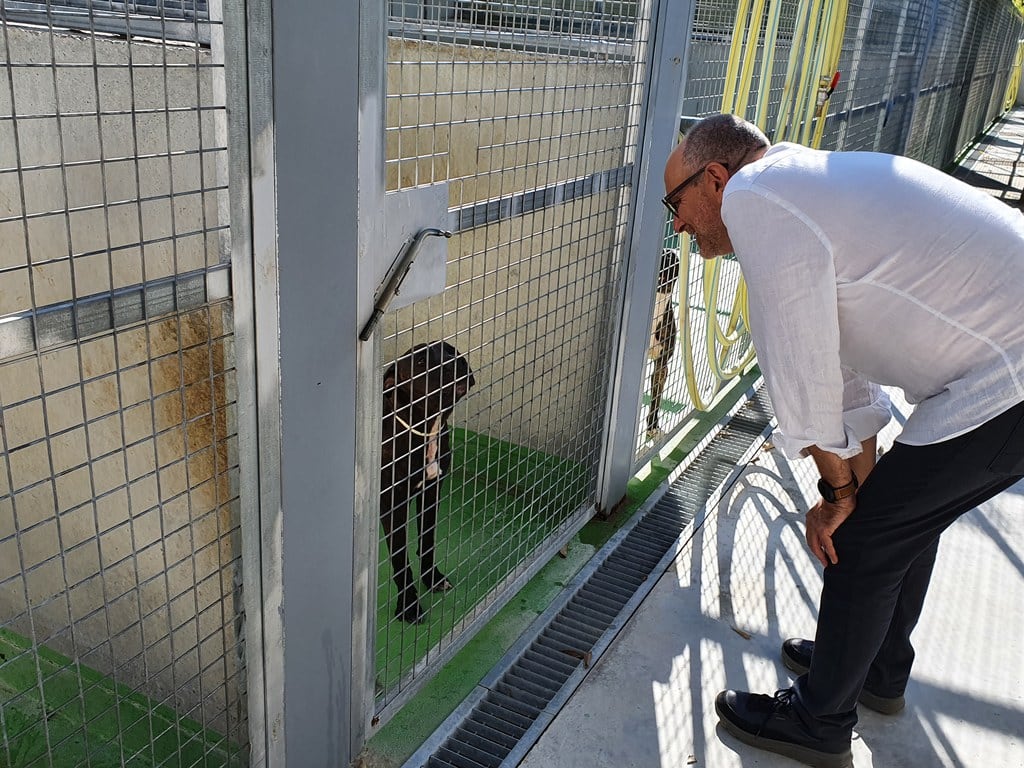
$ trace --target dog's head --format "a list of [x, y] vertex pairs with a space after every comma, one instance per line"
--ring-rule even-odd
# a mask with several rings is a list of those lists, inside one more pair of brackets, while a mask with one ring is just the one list
[[442, 341], [415, 345], [399, 357], [386, 371], [384, 377], [384, 393], [393, 397], [396, 405], [410, 405], [418, 412], [428, 415], [439, 414], [450, 411], [476, 382], [467, 360], [452, 345]]

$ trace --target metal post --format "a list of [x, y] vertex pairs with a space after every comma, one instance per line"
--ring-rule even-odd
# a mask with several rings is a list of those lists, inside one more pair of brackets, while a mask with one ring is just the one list
[[632, 185], [631, 224], [626, 243], [625, 266], [621, 285], [622, 311], [614, 337], [617, 341], [606, 421], [605, 440], [601, 473], [599, 505], [605, 512], [613, 509], [623, 497], [632, 471], [653, 303], [655, 279], [663, 240], [666, 212], [660, 203], [664, 165], [677, 137], [693, 19], [693, 0], [662, 0], [654, 7], [652, 40], [654, 44], [647, 90], [645, 94], [638, 160], [635, 164]]
[[[227, 124], [228, 167], [230, 239], [235, 353], [237, 377], [237, 397], [239, 488], [241, 532], [244, 624], [243, 629], [246, 677], [246, 695], [250, 742], [249, 765], [254, 768], [267, 766], [267, 717], [263, 657], [263, 641], [260, 509], [260, 474], [257, 419], [256, 356], [252, 226], [252, 198], [250, 186], [248, 55], [246, 7], [244, 0], [226, 0], [223, 5], [223, 34], [225, 103], [230, 117]], [[221, 37], [214, 34], [213, 46]], [[265, 69], [266, 64], [252, 63]]]
[[[265, 764], [276, 766], [349, 766], [359, 747], [365, 676], [365, 607], [359, 605], [353, 564], [367, 516], [357, 486], [373, 457], [357, 460], [357, 430], [371, 422], [371, 416], [356, 414], [361, 371], [373, 371], [373, 344], [359, 346], [357, 330], [370, 314], [374, 287], [366, 288], [360, 210], [368, 231], [377, 225], [383, 201], [360, 198], [360, 183], [368, 167], [382, 179], [368, 184], [369, 195], [382, 188], [383, 10], [366, 0], [356, 5], [325, 0], [290, 3], [250, 0], [247, 5], [248, 102], [251, 198], [251, 252], [234, 254], [236, 261], [250, 258], [255, 358], [248, 366], [255, 379], [255, 413], [240, 416], [240, 442], [256, 439], [260, 470], [241, 494], [258, 494], [262, 601], [263, 682], [266, 713]], [[240, 378], [243, 374], [244, 349], [239, 358]]]

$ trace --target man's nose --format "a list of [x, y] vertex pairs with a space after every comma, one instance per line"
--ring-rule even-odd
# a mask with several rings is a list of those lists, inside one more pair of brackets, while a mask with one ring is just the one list
[[678, 234], [682, 233], [683, 229], [683, 224], [677, 211], [673, 217], [672, 223], [673, 225], [673, 231]]

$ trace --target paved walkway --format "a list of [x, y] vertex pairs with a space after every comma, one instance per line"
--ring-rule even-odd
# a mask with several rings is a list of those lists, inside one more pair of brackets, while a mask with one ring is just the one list
[[[768, 692], [790, 685], [791, 678], [777, 656], [786, 636], [813, 636], [821, 578], [820, 568], [808, 553], [802, 537], [802, 513], [815, 497], [816, 474], [810, 461], [790, 463], [770, 446], [749, 466], [730, 494], [697, 527], [691, 541], [522, 763], [523, 768], [683, 768], [687, 766], [792, 768], [794, 761], [748, 748], [719, 728], [713, 699], [725, 687]], [[889, 718], [862, 708], [853, 748], [857, 768], [1024, 768], [1024, 482], [962, 518], [944, 535], [925, 611], [914, 637], [918, 654], [904, 712]], [[1024, 112], [1018, 111], [1001, 123], [961, 173], [1014, 206], [1020, 206], [1024, 172], [1016, 167], [1024, 157]], [[896, 423], [882, 437], [891, 441]]]
[[1007, 115], [968, 155], [962, 165], [953, 175], [973, 185], [984, 189], [1013, 207], [1021, 208], [1024, 188], [1024, 108], [1018, 108]]

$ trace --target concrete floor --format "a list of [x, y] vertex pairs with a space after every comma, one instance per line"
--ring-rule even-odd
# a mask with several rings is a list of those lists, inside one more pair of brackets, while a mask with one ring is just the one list
[[1024, 108], [1018, 107], [1006, 115], [975, 145], [952, 175], [986, 191], [1013, 207], [1022, 208], [1024, 201], [1022, 194], [1024, 190]]
[[[802, 514], [812, 497], [816, 475], [811, 462], [788, 463], [776, 449], [764, 451], [719, 506], [710, 512], [685, 549], [521, 765], [525, 768], [673, 768], [684, 766], [784, 768], [798, 763], [742, 745], [719, 727], [713, 700], [724, 687], [769, 692], [789, 686], [791, 679], [777, 655], [786, 636], [813, 636], [822, 571], [808, 553], [802, 537]], [[959, 520], [944, 536], [924, 614], [914, 636], [918, 657], [903, 713], [889, 718], [862, 708], [853, 746], [856, 768], [1001, 767], [1024, 766], [1024, 487], [1022, 483]]]

